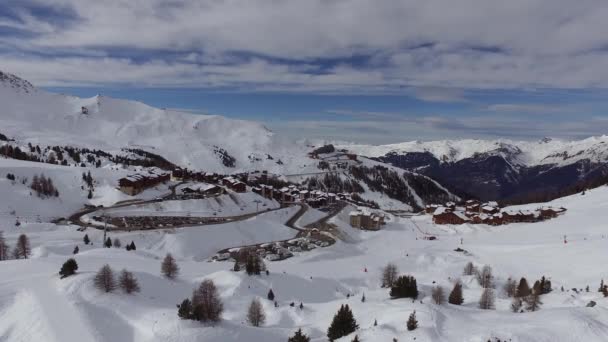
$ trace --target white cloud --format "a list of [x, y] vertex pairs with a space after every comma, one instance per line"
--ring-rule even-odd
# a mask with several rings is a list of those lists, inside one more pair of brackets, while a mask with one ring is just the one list
[[[413, 95], [429, 101], [462, 101], [462, 89], [499, 89], [530, 87], [566, 88], [608, 87], [608, 39], [604, 33], [608, 27], [608, 2], [601, 0], [522, 0], [500, 1], [474, 0], [388, 0], [375, 2], [366, 0], [293, 0], [277, 1], [255, 0], [186, 0], [178, 1], [152, 0], [23, 0], [13, 2], [18, 18], [2, 20], [4, 25], [32, 33], [31, 38], [2, 36], [0, 44], [15, 50], [0, 54], [3, 69], [32, 79], [39, 84], [85, 84], [111, 82], [151, 85], [224, 86], [239, 85], [259, 90], [370, 92], [398, 92], [404, 89], [415, 89]], [[76, 15], [65, 25], [29, 13], [24, 4], [56, 7], [59, 11]], [[144, 62], [129, 59], [129, 49], [148, 55]], [[362, 64], [348, 61], [352, 56], [368, 56], [368, 61]], [[37, 55], [61, 53], [49, 60], [40, 60]], [[343, 63], [324, 65], [328, 59], [344, 60]], [[51, 68], [43, 71], [37, 64], [43, 64]], [[171, 57], [154, 56], [168, 52]]]

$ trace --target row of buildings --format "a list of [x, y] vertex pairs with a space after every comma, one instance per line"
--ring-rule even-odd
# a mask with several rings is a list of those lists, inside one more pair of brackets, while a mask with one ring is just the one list
[[126, 194], [132, 196], [136, 195], [140, 193], [146, 189], [168, 181], [171, 179], [171, 174], [156, 168], [145, 171], [129, 175], [126, 177], [119, 179], [119, 189]]
[[322, 207], [335, 204], [341, 198], [340, 194], [328, 193], [323, 191], [317, 190], [300, 189], [294, 185], [284, 187], [277, 189], [270, 185], [261, 184], [252, 188], [252, 191], [268, 199], [274, 199], [283, 204], [289, 204], [297, 202], [304, 202], [315, 208]]
[[355, 228], [367, 230], [379, 230], [385, 223], [385, 217], [383, 213], [369, 211], [367, 208], [360, 208], [357, 210], [349, 213], [350, 225]]
[[542, 207], [534, 210], [505, 210], [500, 208], [496, 202], [480, 203], [476, 201], [467, 201], [464, 206], [457, 206], [453, 203], [449, 202], [444, 205], [433, 205], [427, 206], [425, 211], [433, 215], [433, 222], [436, 224], [450, 224], [457, 225], [467, 223], [474, 224], [501, 225], [513, 223], [532, 222], [537, 222], [553, 218], [565, 212], [565, 208]]

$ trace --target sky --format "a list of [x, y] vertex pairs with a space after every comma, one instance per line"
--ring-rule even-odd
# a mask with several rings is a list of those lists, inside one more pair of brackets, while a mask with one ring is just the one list
[[401, 0], [240, 0], [0, 0], [0, 70], [17, 75], [44, 89], [81, 96], [105, 95], [142, 101], [153, 106], [260, 121], [279, 134], [378, 144], [415, 140], [500, 137], [526, 141], [546, 137], [577, 139], [608, 132], [608, 34], [608, 3], [604, 0], [427, 0], [423, 1]]

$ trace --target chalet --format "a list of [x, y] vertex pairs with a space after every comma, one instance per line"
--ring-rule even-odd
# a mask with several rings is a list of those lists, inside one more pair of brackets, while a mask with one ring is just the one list
[[243, 193], [241, 192], [246, 192], [246, 184], [238, 180], [233, 177], [226, 177], [222, 179], [222, 184], [227, 187], [236, 192]]
[[218, 186], [210, 184], [204, 183], [196, 183], [187, 186], [181, 189], [182, 193], [186, 194], [190, 194], [211, 195], [220, 194], [224, 192], [224, 189]]
[[170, 180], [171, 174], [154, 169], [144, 173], [139, 173], [135, 174], [119, 179], [119, 189], [125, 194], [133, 196], [138, 194], [148, 188], [155, 186], [159, 184]]
[[385, 224], [384, 215], [380, 213], [376, 213], [370, 212], [365, 209], [353, 211], [349, 214], [350, 220], [350, 224], [352, 227], [367, 230], [379, 230], [381, 226]]
[[187, 170], [179, 168], [172, 170], [171, 175], [171, 180], [176, 181], [182, 181], [186, 178], [187, 174]]
[[445, 207], [453, 211], [454, 210], [456, 209], [456, 203], [452, 202], [447, 202], [445, 205]]
[[267, 185], [262, 184], [261, 186], [260, 184], [261, 192], [261, 196], [266, 197], [264, 198], [272, 199], [274, 196], [274, 190], [273, 186]]
[[481, 208], [480, 202], [476, 200], [467, 200], [465, 203], [465, 207], [466, 211], [471, 212], [475, 212], [479, 213]]
[[448, 210], [444, 207], [440, 207], [434, 212], [433, 217], [433, 222], [436, 224], [449, 224], [458, 225], [466, 223], [471, 220], [461, 212], [456, 212]]
[[491, 215], [498, 213], [500, 210], [497, 205], [495, 206], [488, 203], [486, 204], [484, 204], [481, 208], [481, 212], [487, 214], [493, 214]]

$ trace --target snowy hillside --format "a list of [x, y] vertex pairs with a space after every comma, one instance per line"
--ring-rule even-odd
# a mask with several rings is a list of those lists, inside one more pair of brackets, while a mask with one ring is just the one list
[[[547, 341], [604, 341], [608, 331], [608, 301], [596, 289], [605, 276], [603, 265], [607, 236], [603, 222], [607, 221], [608, 188], [602, 187], [586, 193], [557, 200], [551, 205], [569, 208], [566, 214], [550, 221], [493, 227], [481, 225], [435, 226], [427, 216], [392, 219], [382, 231], [367, 232], [349, 228], [348, 208], [331, 220], [347, 239], [327, 248], [314, 250], [280, 262], [268, 262], [269, 275], [249, 276], [243, 271], [234, 273], [231, 262], [206, 262], [217, 249], [235, 245], [289, 238], [294, 232], [281, 224], [294, 212], [295, 207], [264, 214], [254, 219], [233, 224], [162, 231], [136, 232], [111, 232], [110, 237], [137, 244], [137, 251], [102, 247], [102, 232], [94, 229], [81, 232], [69, 226], [58, 226], [46, 223], [28, 223], [18, 228], [5, 228], [4, 234], [9, 245], [13, 245], [20, 233], [30, 236], [32, 251], [31, 259], [0, 261], [0, 340], [5, 341], [199, 341], [284, 341], [300, 327], [315, 342], [326, 341], [327, 328], [341, 304], [349, 304], [359, 325], [359, 330], [338, 341], [351, 341], [356, 333], [362, 341], [456, 341], [507, 341], [524, 342]], [[214, 325], [178, 319], [176, 305], [206, 278], [214, 281], [224, 304], [223, 320]], [[531, 284], [543, 275], [552, 281], [552, 292], [542, 295], [539, 311], [510, 312], [512, 300], [502, 289], [508, 278], [526, 277]], [[105, 294], [93, 286], [94, 273], [106, 263], [117, 272], [124, 268], [132, 272], [139, 282], [142, 292], [128, 295], [118, 290]], [[394, 263], [400, 272], [417, 278], [419, 300], [390, 299], [389, 289], [380, 287], [381, 268], [389, 262]], [[463, 268], [469, 261], [479, 268], [489, 264], [493, 269], [495, 309], [480, 310], [478, 302], [483, 291], [474, 276], [463, 275]], [[464, 305], [434, 304], [430, 295], [435, 286], [442, 286], [448, 295], [457, 279], [462, 280]], [[262, 327], [251, 327], [246, 320], [247, 305], [256, 297], [260, 299], [267, 318]], [[168, 280], [160, 274], [160, 260], [168, 251], [175, 255], [181, 270], [176, 280]], [[75, 257], [80, 267], [75, 275], [61, 280], [56, 273], [77, 244], [81, 250]], [[420, 327], [408, 332], [405, 321], [414, 310]], [[276, 296], [277, 308], [265, 297], [270, 288]], [[83, 245], [82, 240], [86, 232], [94, 245]], [[422, 239], [427, 233], [438, 237], [434, 242]], [[454, 251], [458, 246], [467, 253]], [[586, 307], [593, 300], [596, 307]]]
[[[305, 163], [305, 150], [292, 143], [278, 141], [266, 127], [254, 122], [230, 119], [213, 115], [196, 115], [151, 107], [142, 103], [99, 96], [85, 99], [71, 96], [49, 93], [34, 87], [26, 81], [10, 74], [2, 74], [0, 81], [0, 101], [2, 105], [1, 126], [0, 133], [26, 143], [52, 145], [71, 145], [114, 152], [124, 148], [140, 148], [163, 156], [175, 164], [190, 168], [221, 172], [228, 170], [234, 172], [245, 170], [265, 169], [279, 171], [292, 167], [294, 172]], [[223, 162], [223, 154], [234, 158], [234, 166]]]
[[485, 200], [504, 200], [516, 202], [524, 202], [541, 199], [547, 200], [578, 191], [587, 187], [606, 183], [605, 178], [608, 174], [608, 136], [600, 136], [578, 141], [569, 141], [553, 140], [546, 138], [536, 142], [520, 142], [505, 140], [452, 140], [423, 142], [417, 141], [383, 146], [345, 145], [340, 147], [407, 170], [419, 172], [433, 178], [452, 191], [464, 197], [475, 197]]
[[541, 164], [548, 164], [567, 165], [583, 159], [588, 159], [594, 162], [608, 162], [608, 135], [607, 136], [593, 137], [578, 141], [568, 141], [546, 138], [539, 141], [515, 141], [503, 139], [499, 140], [485, 140], [471, 139], [430, 141], [426, 142], [420, 141], [414, 141], [394, 144], [373, 146], [374, 145], [342, 145], [338, 148], [346, 148], [358, 154], [371, 157], [380, 157], [391, 153], [400, 154], [428, 152], [442, 162], [455, 162], [480, 155], [493, 155], [502, 156], [511, 161], [516, 165], [533, 166]]

